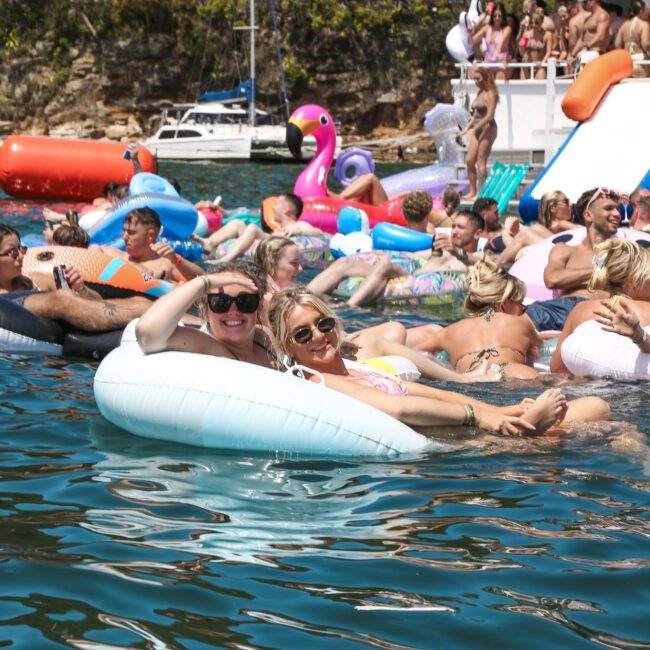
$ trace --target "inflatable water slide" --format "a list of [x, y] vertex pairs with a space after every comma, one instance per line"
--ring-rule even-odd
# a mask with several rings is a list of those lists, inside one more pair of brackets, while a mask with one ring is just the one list
[[632, 61], [630, 55], [622, 50], [616, 50], [599, 57], [586, 65], [565, 97], [562, 104], [565, 114], [578, 123], [554, 157], [521, 200], [519, 210], [523, 220], [536, 220], [539, 200], [548, 191], [561, 190], [573, 201], [577, 200], [581, 193], [592, 187], [608, 187], [627, 193], [640, 186], [646, 187], [650, 182], [650, 129], [648, 125], [648, 109], [650, 105], [650, 79], [631, 79]]

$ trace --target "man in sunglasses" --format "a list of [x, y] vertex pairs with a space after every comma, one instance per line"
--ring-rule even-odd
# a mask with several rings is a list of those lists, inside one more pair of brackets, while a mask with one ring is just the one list
[[157, 241], [162, 227], [158, 214], [150, 208], [146, 207], [131, 210], [127, 215], [124, 221], [122, 238], [125, 243], [125, 252], [114, 247], [93, 245], [91, 249], [132, 263], [139, 267], [142, 272], [153, 278], [164, 279], [176, 282], [183, 282], [204, 273], [203, 269], [177, 254], [167, 242]]
[[105, 301], [95, 292], [86, 287], [78, 272], [72, 268], [65, 269], [65, 278], [71, 289], [57, 290], [53, 277], [40, 273], [34, 273], [30, 278], [22, 273], [22, 265], [26, 249], [21, 243], [19, 233], [5, 224], [0, 224], [0, 308], [3, 300], [8, 300], [23, 307], [37, 316], [65, 322], [79, 329], [90, 332], [106, 331], [122, 328], [131, 320], [142, 315], [152, 303], [144, 297], [137, 297]]
[[584, 221], [586, 228], [586, 238], [579, 246], [569, 246], [564, 243], [558, 243], [552, 248], [544, 274], [545, 285], [559, 294], [557, 299], [536, 302], [530, 305], [527, 314], [539, 331], [562, 330], [565, 321], [572, 308], [579, 302], [588, 299], [600, 299], [608, 296], [603, 292], [589, 292], [588, 283], [593, 270], [593, 250], [594, 246], [616, 235], [621, 219], [619, 208], [620, 197], [618, 193], [606, 188], [594, 188], [582, 193], [575, 205], [576, 213]]

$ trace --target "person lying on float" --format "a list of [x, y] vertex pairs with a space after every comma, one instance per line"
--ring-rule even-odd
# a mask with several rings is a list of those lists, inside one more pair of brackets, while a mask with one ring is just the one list
[[[191, 237], [202, 244], [205, 253], [209, 254], [222, 244], [230, 240], [236, 240], [227, 254], [220, 258], [220, 262], [230, 261], [242, 255], [258, 242], [266, 238], [268, 234], [255, 224], [247, 224], [238, 219], [233, 219], [207, 238], [203, 238], [195, 235]], [[286, 193], [278, 196], [273, 206], [273, 213], [276, 221], [280, 227], [274, 232], [284, 236], [324, 236], [323, 231], [304, 221], [299, 221], [303, 208], [303, 201], [296, 194]]]
[[574, 206], [578, 216], [586, 225], [586, 236], [583, 242], [577, 246], [570, 246], [565, 243], [557, 243], [551, 250], [544, 272], [544, 282], [547, 288], [559, 291], [559, 298], [534, 302], [528, 308], [527, 315], [534, 323], [538, 331], [562, 330], [569, 313], [576, 304], [585, 300], [601, 299], [606, 297], [606, 293], [602, 291], [590, 290], [588, 285], [593, 269], [594, 246], [611, 238], [617, 233], [621, 218], [619, 210], [620, 194], [607, 188], [593, 188], [584, 192]]
[[[575, 337], [581, 339], [575, 343], [583, 344], [586, 336], [593, 344], [590, 351], [595, 362], [601, 360], [605, 351], [612, 348], [611, 332], [630, 339], [630, 369], [640, 368], [642, 364], [637, 363], [639, 353], [650, 353], [650, 344], [647, 329], [650, 323], [650, 252], [633, 241], [625, 239], [609, 239], [595, 246], [591, 274], [588, 287], [593, 295], [604, 295], [603, 299], [585, 300], [574, 306], [567, 318], [551, 362], [551, 371], [578, 374], [589, 374], [570, 364], [572, 368], [567, 367]], [[584, 326], [594, 320], [599, 326]], [[589, 365], [581, 352], [582, 361]]]
[[146, 207], [132, 210], [127, 214], [124, 221], [122, 238], [125, 243], [125, 252], [111, 246], [92, 245], [90, 249], [133, 263], [144, 273], [153, 278], [164, 279], [175, 282], [184, 282], [204, 273], [203, 269], [174, 252], [173, 248], [167, 242], [157, 241], [162, 227], [158, 214], [150, 208]]
[[40, 317], [63, 321], [79, 329], [90, 332], [108, 331], [124, 327], [131, 320], [140, 316], [148, 309], [151, 303], [147, 298], [138, 296], [129, 298], [105, 300], [98, 294], [85, 285], [78, 271], [73, 267], [66, 267], [65, 278], [71, 288], [57, 289], [52, 275], [40, 273], [34, 273], [29, 276], [23, 274], [23, 260], [27, 248], [21, 244], [19, 232], [4, 224], [0, 224], [0, 299], [9, 300]]
[[[341, 323], [326, 303], [306, 288], [283, 289], [272, 297], [269, 310], [269, 321], [277, 358], [288, 358], [289, 367], [297, 365], [308, 378], [366, 403], [396, 418], [424, 434], [443, 435], [440, 426], [449, 434], [449, 428], [475, 426], [485, 431], [508, 435], [540, 435], [552, 430], [560, 422], [569, 419], [601, 419], [609, 417], [609, 408], [604, 401], [596, 397], [587, 397], [588, 408], [580, 408], [578, 418], [572, 415], [574, 403], [568, 403], [560, 391], [555, 389], [547, 390], [535, 400], [525, 400], [521, 403], [503, 407], [496, 407], [455, 392], [441, 390], [413, 382], [406, 382], [370, 371], [348, 370], [340, 354], [341, 340]], [[562, 433], [556, 429], [553, 434]]]

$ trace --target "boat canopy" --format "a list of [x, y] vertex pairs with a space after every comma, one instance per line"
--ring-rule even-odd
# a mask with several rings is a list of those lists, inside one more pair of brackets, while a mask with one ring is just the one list
[[245, 99], [249, 102], [252, 102], [254, 93], [254, 85], [253, 80], [247, 80], [231, 90], [221, 91], [214, 91], [206, 92], [198, 98], [198, 103], [213, 102], [217, 102], [226, 103]]

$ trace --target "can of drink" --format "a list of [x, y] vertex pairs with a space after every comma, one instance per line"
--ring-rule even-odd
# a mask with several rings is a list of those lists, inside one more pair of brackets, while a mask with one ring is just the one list
[[435, 243], [436, 239], [435, 234], [432, 239], [431, 248], [431, 256], [434, 257], [442, 256], [442, 250], [438, 249], [435, 248]]
[[491, 16], [494, 10], [495, 4], [492, 2], [491, 2], [487, 4], [487, 14]]
[[53, 267], [53, 274], [55, 285], [57, 289], [63, 289], [70, 288], [70, 286], [65, 275], [65, 265], [60, 265]]
[[524, 36], [521, 40], [521, 45], [525, 50], [527, 47], [528, 41], [528, 37]]

